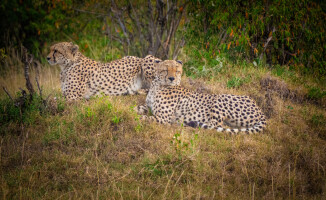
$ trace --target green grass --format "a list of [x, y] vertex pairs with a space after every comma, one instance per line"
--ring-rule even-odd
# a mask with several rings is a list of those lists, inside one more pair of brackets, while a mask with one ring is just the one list
[[307, 96], [311, 99], [315, 99], [317, 100], [322, 99], [325, 95], [326, 97], [326, 91], [321, 91], [321, 89], [317, 87], [313, 87], [309, 89], [308, 94]]
[[[325, 120], [326, 112], [322, 106], [325, 105], [325, 96], [319, 95], [326, 89], [307, 78], [305, 83], [321, 89], [312, 96], [319, 98], [321, 104], [299, 103], [280, 99], [275, 93], [273, 104], [274, 113], [268, 121], [267, 129], [261, 134], [231, 136], [211, 130], [195, 129], [178, 125], [164, 125], [142, 121], [133, 108], [145, 102], [145, 96], [94, 97], [88, 101], [84, 100], [71, 103], [65, 102], [60, 95], [58, 81], [54, 86], [46, 85], [44, 93], [48, 94], [52, 92], [57, 101], [51, 101], [51, 107], [45, 112], [40, 113], [38, 101], [32, 102], [24, 112], [22, 121], [20, 110], [14, 107], [6, 96], [2, 93], [0, 104], [1, 115], [0, 154], [0, 196], [5, 199], [160, 199], [321, 199], [325, 199], [326, 133]], [[265, 100], [265, 93], [260, 89], [259, 80], [270, 72], [267, 68], [244, 63], [236, 65], [224, 60], [222, 68], [214, 74], [202, 74], [193, 81], [206, 81], [205, 85], [214, 93], [228, 93], [251, 96], [257, 99]], [[304, 85], [283, 75], [270, 75], [286, 81], [290, 89], [295, 88], [308, 95], [310, 90]], [[48, 71], [45, 67], [40, 75], [48, 77]], [[2, 81], [10, 83], [10, 77], [2, 77]], [[189, 88], [195, 90], [198, 85], [194, 84]], [[58, 72], [51, 75], [58, 78]], [[258, 103], [264, 108], [264, 101]], [[210, 68], [214, 68], [215, 64], [209, 64]], [[185, 56], [185, 62], [191, 60]], [[203, 60], [192, 66], [196, 67]], [[184, 76], [183, 83], [188, 81]]]

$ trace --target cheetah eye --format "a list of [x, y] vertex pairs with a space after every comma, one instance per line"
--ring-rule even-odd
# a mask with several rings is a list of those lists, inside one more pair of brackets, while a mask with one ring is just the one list
[[54, 50], [54, 53], [57, 53], [57, 50]]

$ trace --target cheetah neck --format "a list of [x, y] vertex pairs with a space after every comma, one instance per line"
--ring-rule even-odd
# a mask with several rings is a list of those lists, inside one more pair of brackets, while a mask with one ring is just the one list
[[65, 63], [59, 65], [61, 69], [62, 72], [64, 72], [68, 70], [69, 68], [74, 66], [86, 58], [87, 59], [82, 53], [78, 52], [77, 52], [72, 59], [67, 59]]
[[159, 79], [157, 78], [156, 78], [152, 81], [150, 89], [146, 98], [146, 103], [149, 108], [153, 111], [153, 107], [152, 109], [153, 104], [155, 101], [156, 96], [158, 93], [164, 86], [163, 86], [159, 83]]
[[85, 60], [90, 60], [92, 59], [88, 58], [81, 53], [82, 52], [77, 52], [75, 56], [74, 57], [73, 61], [71, 62], [74, 64], [81, 62], [85, 62]]

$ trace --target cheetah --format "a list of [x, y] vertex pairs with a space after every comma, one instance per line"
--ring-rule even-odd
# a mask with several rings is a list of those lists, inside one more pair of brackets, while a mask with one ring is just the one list
[[87, 99], [93, 96], [101, 94], [108, 95], [120, 95], [135, 94], [139, 90], [149, 88], [153, 79], [154, 71], [154, 61], [159, 59], [151, 55], [149, 55], [144, 58], [140, 58], [132, 56], [127, 56], [109, 63], [101, 63], [88, 58], [81, 53], [78, 46], [70, 42], [61, 42], [51, 46], [47, 59], [50, 65], [59, 65], [61, 69], [60, 78], [62, 91], [67, 100], [72, 100], [85, 98]]
[[[248, 134], [260, 132], [266, 127], [266, 123], [265, 116], [255, 102], [247, 96], [240, 96], [228, 94], [207, 94], [197, 93], [181, 87], [180, 84], [182, 72], [182, 61], [166, 60], [164, 61], [155, 61], [157, 63], [155, 76], [146, 99], [146, 106], [151, 109], [153, 116], [148, 117], [144, 115], [143, 119], [147, 119], [156, 121], [160, 123], [168, 123], [183, 122], [185, 125], [193, 127], [200, 127], [210, 129], [215, 129], [219, 132], [227, 132], [231, 134], [242, 133], [246, 133]], [[147, 110], [147, 108], [143, 106], [139, 106], [138, 109], [139, 114], [144, 114]], [[226, 128], [225, 124], [230, 127], [231, 128]]]

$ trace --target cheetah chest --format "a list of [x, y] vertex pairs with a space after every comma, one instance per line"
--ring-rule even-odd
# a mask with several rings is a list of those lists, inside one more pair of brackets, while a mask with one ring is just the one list
[[134, 79], [133, 85], [132, 83], [131, 87], [131, 90], [134, 92], [136, 92], [142, 88], [142, 78], [140, 74]]

